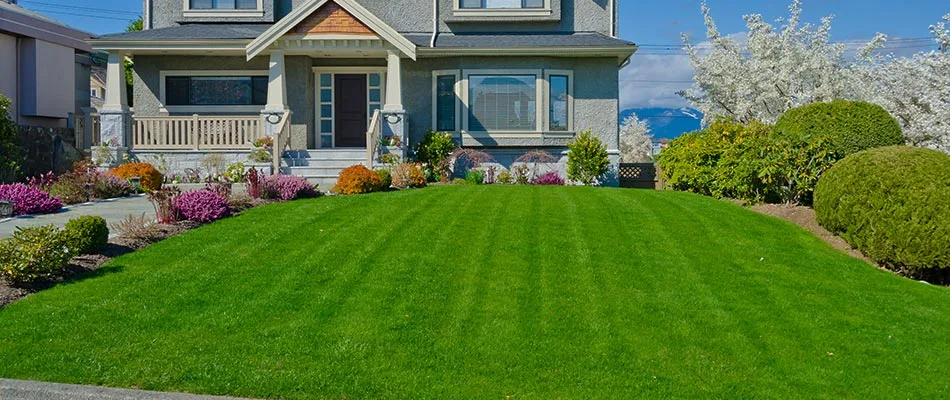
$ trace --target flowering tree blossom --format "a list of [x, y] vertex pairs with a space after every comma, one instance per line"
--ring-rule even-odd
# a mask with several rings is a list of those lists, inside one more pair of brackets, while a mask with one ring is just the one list
[[950, 153], [950, 32], [947, 25], [950, 21], [950, 14], [943, 17], [944, 21], [930, 27], [937, 49], [929, 52], [922, 52], [909, 57], [882, 56], [871, 53], [886, 39], [880, 34], [876, 41], [861, 51], [860, 55], [866, 61], [854, 66], [856, 91], [860, 92], [858, 96], [865, 100], [882, 106], [895, 117], [902, 126], [907, 143], [914, 146], [926, 147]]
[[620, 128], [620, 140], [621, 162], [628, 163], [635, 163], [648, 162], [652, 160], [652, 136], [646, 121], [642, 121], [634, 114], [625, 119]]
[[849, 72], [844, 61], [845, 45], [830, 43], [831, 17], [822, 18], [820, 26], [800, 23], [801, 0], [794, 0], [789, 8], [790, 16], [787, 20], [777, 20], [784, 24], [778, 29], [763, 20], [763, 16], [756, 14], [743, 16], [749, 32], [738, 40], [720, 33], [705, 2], [702, 7], [710, 48], [703, 48], [705, 55], [684, 36], [687, 52], [696, 71], [694, 87], [680, 93], [708, 117], [719, 116], [730, 117], [740, 122], [757, 121], [774, 124], [784, 111], [801, 105], [851, 97]]

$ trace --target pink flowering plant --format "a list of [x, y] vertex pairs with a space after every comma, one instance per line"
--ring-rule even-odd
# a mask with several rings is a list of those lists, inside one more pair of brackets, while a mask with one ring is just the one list
[[261, 189], [261, 197], [268, 199], [275, 199], [283, 201], [295, 200], [295, 199], [316, 197], [320, 194], [304, 179], [299, 177], [287, 175], [272, 175], [263, 177], [263, 183]]
[[188, 220], [203, 223], [209, 223], [227, 217], [230, 213], [228, 202], [226, 198], [219, 194], [208, 190], [197, 190], [183, 193], [174, 200], [177, 209], [181, 216]]
[[565, 185], [565, 180], [556, 172], [552, 171], [545, 174], [532, 180], [530, 184], [537, 185], [552, 185], [561, 186]]
[[57, 198], [51, 196], [38, 187], [30, 186], [20, 183], [15, 184], [0, 184], [0, 200], [14, 201], [13, 212], [14, 215], [43, 214], [53, 213], [58, 211], [63, 207], [63, 203]]

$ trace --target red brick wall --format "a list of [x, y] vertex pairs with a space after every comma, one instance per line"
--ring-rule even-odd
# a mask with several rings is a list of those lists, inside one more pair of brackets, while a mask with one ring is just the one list
[[334, 2], [329, 2], [312, 14], [290, 31], [295, 34], [306, 34], [310, 33], [319, 34], [375, 34], [372, 30]]

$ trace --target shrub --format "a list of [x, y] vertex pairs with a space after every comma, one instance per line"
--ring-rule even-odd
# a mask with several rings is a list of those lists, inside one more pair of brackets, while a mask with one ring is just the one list
[[388, 188], [392, 186], [392, 173], [388, 170], [384, 169], [375, 170], [379, 176], [382, 182], [381, 186], [383, 189]]
[[332, 188], [332, 192], [345, 195], [370, 193], [381, 190], [383, 182], [378, 174], [362, 165], [358, 164], [345, 169], [340, 173], [337, 184]]
[[515, 183], [522, 185], [528, 184], [529, 180], [528, 175], [531, 169], [526, 163], [511, 167], [515, 175]]
[[63, 203], [68, 205], [84, 203], [90, 201], [90, 193], [86, 190], [85, 185], [79, 178], [70, 173], [66, 173], [58, 178], [56, 182], [50, 186], [49, 191], [50, 195], [60, 199]]
[[515, 179], [518, 184], [527, 184], [532, 180], [542, 175], [541, 166], [558, 162], [558, 157], [545, 150], [536, 149], [528, 151], [515, 159], [514, 164], [518, 164], [511, 167], [515, 175]]
[[[841, 157], [827, 136], [809, 136], [805, 134], [790, 134], [781, 136], [770, 135], [761, 154], [751, 152], [747, 154], [747, 158], [758, 158], [761, 165], [758, 176], [763, 186], [763, 192], [767, 194], [766, 200], [800, 204], [811, 204], [815, 187], [823, 173], [833, 166]], [[724, 165], [720, 169], [727, 169], [730, 165]]]
[[395, 167], [392, 172], [393, 178], [393, 186], [400, 189], [413, 188], [421, 188], [427, 185], [426, 175], [421, 164], [415, 163], [404, 163]]
[[45, 214], [57, 212], [62, 208], [63, 204], [58, 198], [52, 197], [47, 193], [37, 188], [18, 183], [16, 184], [0, 184], [0, 200], [14, 201], [13, 215], [41, 214]]
[[309, 198], [316, 197], [320, 194], [304, 179], [299, 177], [288, 175], [270, 175], [263, 178], [263, 190], [262, 197], [266, 199], [273, 199], [287, 201], [304, 198]]
[[471, 184], [470, 182], [463, 178], [456, 178], [451, 181], [451, 183], [454, 185], [467, 185]]
[[598, 183], [602, 176], [607, 173], [609, 166], [609, 161], [607, 149], [600, 139], [592, 135], [590, 130], [580, 132], [578, 137], [568, 145], [569, 152], [567, 174], [569, 178], [588, 186]]
[[216, 193], [206, 190], [200, 190], [182, 193], [174, 201], [175, 206], [181, 215], [187, 220], [202, 223], [209, 223], [223, 218], [229, 215], [230, 210], [227, 199]]
[[239, 183], [244, 180], [245, 172], [245, 164], [240, 162], [228, 165], [224, 175], [228, 182], [233, 183]]
[[119, 237], [136, 241], [153, 242], [160, 240], [162, 237], [162, 233], [154, 223], [152, 219], [146, 217], [144, 213], [140, 216], [129, 215], [124, 220], [111, 224], [111, 229], [116, 232]]
[[485, 173], [480, 170], [473, 169], [468, 171], [466, 175], [465, 180], [472, 184], [480, 185], [484, 183], [485, 177]]
[[506, 170], [499, 173], [497, 178], [497, 182], [501, 184], [510, 184], [514, 183], [514, 178], [510, 172]]
[[26, 284], [54, 277], [63, 271], [71, 256], [65, 235], [53, 225], [38, 227], [18, 228], [11, 239], [0, 241], [0, 273], [14, 284]]
[[444, 179], [448, 177], [449, 167], [447, 160], [449, 156], [454, 150], [456, 146], [451, 133], [428, 130], [425, 134], [424, 139], [415, 146], [415, 153], [417, 160], [425, 165], [434, 175]]
[[19, 130], [16, 124], [10, 116], [10, 110], [11, 100], [0, 94], [0, 183], [10, 183], [16, 181], [21, 171], [21, 165], [23, 158], [19, 141]]
[[904, 143], [901, 127], [895, 119], [882, 107], [869, 103], [839, 100], [828, 103], [814, 103], [788, 110], [780, 117], [775, 126], [775, 133], [781, 136], [791, 134], [803, 134], [813, 137], [826, 137], [843, 157], [863, 150], [885, 146], [899, 145]]
[[565, 185], [565, 181], [560, 176], [557, 172], [552, 171], [545, 174], [540, 177], [535, 178], [531, 183], [534, 185], [554, 185], [561, 186]]
[[136, 177], [140, 177], [140, 189], [144, 191], [149, 192], [161, 189], [163, 180], [163, 176], [155, 167], [148, 163], [126, 163], [110, 170], [109, 174], [113, 175], [126, 180]]
[[100, 199], [109, 199], [123, 197], [130, 195], [133, 191], [132, 187], [127, 181], [112, 175], [106, 174], [97, 174], [97, 178], [92, 188], [93, 197]]
[[104, 249], [108, 242], [109, 234], [109, 230], [105, 219], [99, 216], [83, 216], [69, 220], [65, 226], [64, 231], [67, 241], [67, 246], [73, 254], [94, 254]]
[[264, 176], [255, 168], [251, 167], [245, 175], [244, 180], [246, 184], [246, 191], [249, 196], [256, 199], [261, 199], [263, 192], [263, 180]]
[[170, 224], [178, 222], [181, 216], [177, 207], [176, 200], [181, 193], [177, 188], [171, 187], [164, 188], [148, 193], [148, 198], [155, 210], [156, 214], [156, 219], [159, 223]]
[[916, 275], [943, 269], [944, 273], [950, 268], [950, 192], [950, 156], [934, 150], [900, 146], [894, 146], [860, 152], [843, 159], [825, 173], [817, 185], [814, 204], [818, 222], [831, 231], [838, 234], [873, 260], [890, 269]]

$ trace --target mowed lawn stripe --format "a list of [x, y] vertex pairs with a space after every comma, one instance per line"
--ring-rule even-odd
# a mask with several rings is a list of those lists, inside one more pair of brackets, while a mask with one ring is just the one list
[[444, 186], [421, 190], [308, 200], [268, 206], [193, 231], [116, 260], [94, 276], [47, 290], [0, 310], [0, 377], [269, 398], [514, 398], [934, 398], [950, 391], [950, 383], [941, 378], [950, 365], [950, 290], [900, 278], [842, 254], [802, 229], [722, 201], [682, 193], [570, 187], [489, 186]]

